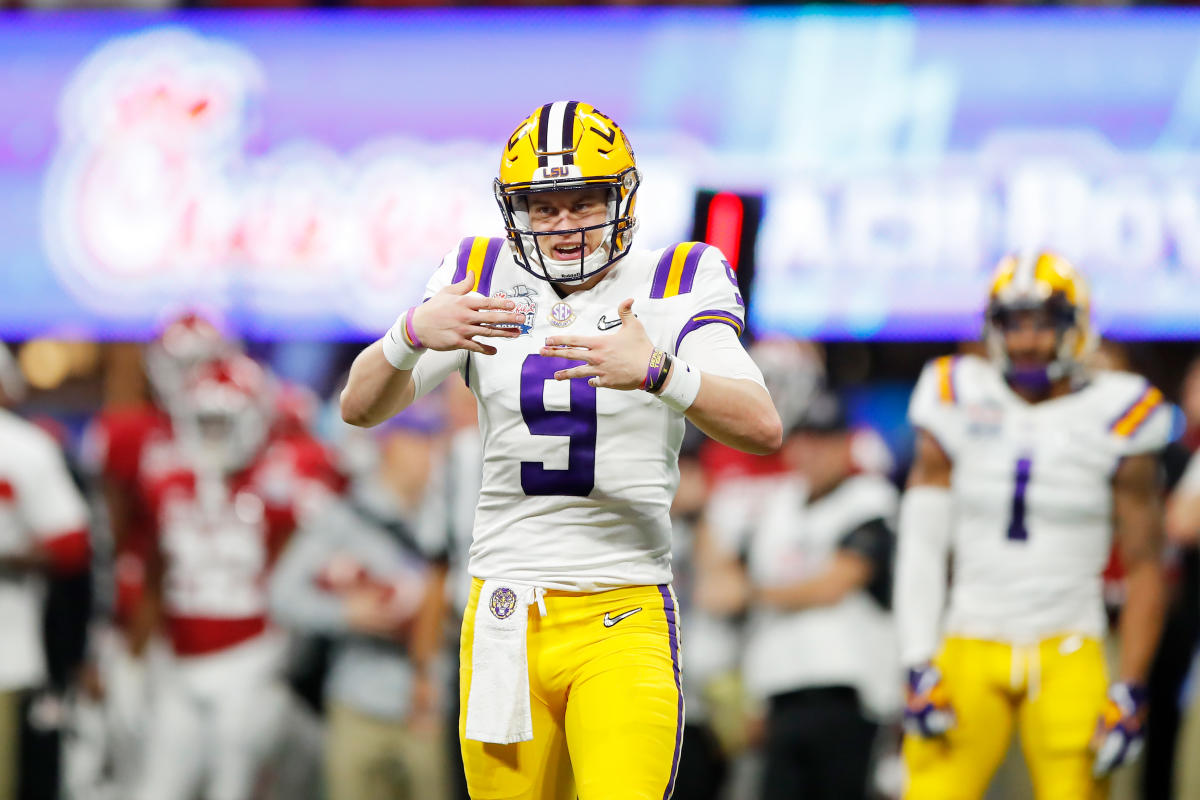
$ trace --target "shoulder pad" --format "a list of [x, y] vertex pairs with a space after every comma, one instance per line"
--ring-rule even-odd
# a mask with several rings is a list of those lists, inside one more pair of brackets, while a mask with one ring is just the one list
[[692, 289], [699, 264], [704, 252], [710, 249], [709, 245], [698, 242], [684, 242], [663, 249], [654, 272], [650, 295], [650, 299], [661, 299], [689, 293]]
[[1161, 391], [1143, 379], [1133, 392], [1126, 392], [1126, 402], [1109, 423], [1109, 431], [1115, 435], [1127, 438], [1132, 437], [1142, 426], [1155, 410], [1162, 406], [1165, 401]]
[[962, 357], [957, 355], [947, 355], [935, 359], [932, 363], [932, 368], [936, 379], [937, 395], [939, 400], [944, 404], [953, 405], [957, 403], [959, 396], [957, 386], [957, 378]]
[[460, 243], [457, 249], [455, 270], [451, 283], [457, 283], [465, 278], [468, 271], [472, 272], [474, 276], [472, 291], [476, 291], [486, 296], [490, 295], [492, 277], [505, 238], [465, 237]]

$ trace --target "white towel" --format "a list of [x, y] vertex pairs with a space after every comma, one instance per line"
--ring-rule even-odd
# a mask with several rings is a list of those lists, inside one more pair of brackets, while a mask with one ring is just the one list
[[526, 638], [529, 606], [540, 601], [541, 589], [529, 585], [499, 580], [486, 580], [482, 586], [475, 615], [471, 665], [471, 683], [468, 698], [465, 731], [466, 738], [487, 743], [508, 744], [533, 739]]

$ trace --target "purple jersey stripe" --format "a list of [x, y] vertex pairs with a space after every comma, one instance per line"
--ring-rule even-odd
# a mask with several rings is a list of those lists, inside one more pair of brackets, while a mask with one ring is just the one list
[[664, 296], [673, 258], [675, 251], [679, 245], [675, 245], [664, 250], [656, 268], [652, 285], [650, 296], [651, 299], [662, 299]]
[[663, 598], [665, 615], [667, 623], [673, 669], [678, 698], [677, 709], [677, 729], [669, 780], [662, 800], [669, 800], [673, 792], [680, 759], [683, 729], [684, 705], [681, 683], [678, 637], [678, 623], [674, 601], [670, 588], [667, 584], [660, 584], [658, 587]]
[[1120, 424], [1130, 416], [1138, 406], [1145, 402], [1156, 388], [1148, 382], [1145, 388], [1132, 403], [1113, 419], [1108, 429], [1115, 432]]
[[470, 253], [474, 242], [474, 237], [466, 237], [460, 243], [458, 250], [456, 265], [456, 269], [453, 278], [452, 283], [458, 283], [464, 279], [467, 273], [469, 266]]
[[709, 245], [701, 243], [697, 243], [689, 252], [685, 260], [680, 281], [678, 294], [684, 294], [689, 293], [692, 289], [699, 262], [705, 250], [709, 249]]
[[679, 346], [688, 334], [706, 325], [714, 323], [722, 323], [732, 327], [736, 335], [741, 336], [743, 326], [740, 319], [735, 315], [729, 312], [718, 310], [707, 310], [696, 314], [683, 326], [676, 340], [674, 351], [678, 356]]
[[501, 238], [490, 238], [484, 256], [478, 283], [478, 291], [485, 296], [490, 296], [492, 278], [501, 247], [505, 240]]

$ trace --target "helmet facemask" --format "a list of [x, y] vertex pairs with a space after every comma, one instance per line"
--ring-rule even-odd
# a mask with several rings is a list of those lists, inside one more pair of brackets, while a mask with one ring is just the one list
[[[630, 168], [617, 175], [596, 179], [541, 181], [518, 184], [505, 184], [495, 180], [495, 193], [504, 221], [510, 247], [518, 264], [537, 278], [555, 283], [576, 284], [583, 283], [614, 264], [629, 252], [637, 223], [633, 215], [637, 188], [640, 184], [640, 177], [636, 169]], [[606, 189], [606, 218], [604, 222], [579, 227], [535, 232], [529, 215], [529, 199], [538, 193], [600, 188]], [[581, 246], [579, 259], [561, 260], [547, 256], [540, 245], [545, 237], [557, 237], [578, 235]], [[602, 231], [601, 239], [591, 253], [587, 252], [588, 233]]]
[[[1036, 394], [1048, 394], [1053, 383], [1060, 380], [1077, 378], [1082, 368], [1080, 358], [1087, 344], [1080, 339], [1082, 332], [1078, 322], [1078, 309], [1057, 291], [1044, 299], [1027, 298], [1005, 301], [993, 300], [986, 313], [985, 337], [990, 357], [1001, 369], [1005, 377], [1014, 387], [1023, 388]], [[1013, 363], [1006, 340], [1006, 333], [1015, 323], [1015, 316], [1026, 313], [1045, 314], [1055, 331], [1056, 343], [1053, 357], [1048, 363], [1038, 366], [1022, 366]]]

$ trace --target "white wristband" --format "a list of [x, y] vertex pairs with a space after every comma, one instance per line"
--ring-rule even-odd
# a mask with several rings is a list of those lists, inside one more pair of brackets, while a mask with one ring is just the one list
[[404, 331], [406, 320], [405, 315], [401, 315], [380, 341], [385, 359], [396, 369], [402, 371], [409, 371], [413, 369], [427, 348], [415, 348], [408, 341]]
[[701, 373], [678, 358], [674, 358], [671, 372], [666, 385], [657, 396], [667, 406], [681, 413], [685, 412], [694, 402], [700, 390], [701, 382]]

